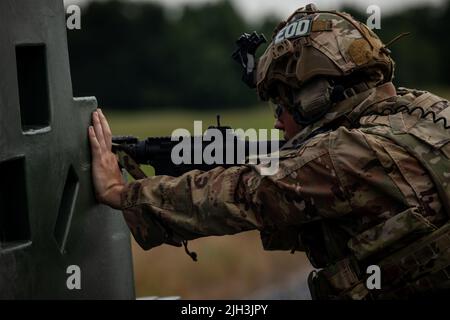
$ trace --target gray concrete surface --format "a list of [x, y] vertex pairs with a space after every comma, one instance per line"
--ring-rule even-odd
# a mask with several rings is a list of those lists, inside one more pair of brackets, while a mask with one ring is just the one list
[[[67, 47], [67, 35], [65, 13], [62, 0], [1, 0], [0, 6], [0, 170], [2, 177], [0, 181], [0, 299], [134, 299], [134, 287], [130, 235], [120, 212], [98, 205], [94, 198], [90, 170], [90, 154], [87, 133], [91, 112], [98, 106], [95, 98], [73, 98]], [[81, 289], [68, 290], [67, 281], [72, 274], [67, 274], [67, 268], [72, 265], [79, 266]]]

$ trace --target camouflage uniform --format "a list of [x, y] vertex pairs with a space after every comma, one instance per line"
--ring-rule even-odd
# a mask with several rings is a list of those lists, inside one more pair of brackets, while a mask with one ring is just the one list
[[[313, 297], [327, 299], [347, 298], [351, 299], [405, 297], [439, 287], [450, 288], [449, 256], [450, 238], [447, 232], [440, 236], [439, 241], [429, 242], [413, 250], [411, 246], [431, 235], [448, 221], [447, 200], [444, 195], [450, 186], [450, 131], [412, 109], [419, 107], [450, 120], [450, 110], [446, 100], [425, 92], [402, 89], [397, 92], [391, 82], [385, 81], [353, 95], [337, 103], [319, 120], [307, 126], [287, 143], [280, 153], [280, 169], [274, 176], [261, 176], [261, 165], [242, 165], [225, 169], [221, 167], [205, 172], [194, 170], [179, 177], [157, 176], [129, 183], [122, 195], [122, 206], [125, 219], [139, 245], [146, 250], [164, 243], [179, 245], [185, 240], [214, 235], [226, 235], [254, 229], [259, 230], [264, 248], [268, 250], [305, 250], [314, 267], [323, 269], [309, 278]], [[372, 293], [364, 285], [366, 266], [378, 263], [387, 274], [382, 276], [382, 289]], [[326, 53], [340, 57], [342, 72], [366, 61], [363, 48], [359, 48], [352, 59], [329, 46]], [[448, 253], [441, 259], [429, 254], [426, 248], [431, 246], [438, 252]], [[395, 137], [414, 137], [414, 144], [402, 142]], [[437, 185], [432, 173], [440, 171], [441, 185]], [[357, 42], [362, 37], [355, 34], [350, 37]], [[259, 63], [268, 71], [265, 59]], [[382, 115], [385, 110], [391, 110], [390, 115]]]

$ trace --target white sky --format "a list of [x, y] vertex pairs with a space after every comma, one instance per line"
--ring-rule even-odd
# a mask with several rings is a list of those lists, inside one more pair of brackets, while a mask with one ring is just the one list
[[[430, 6], [437, 6], [445, 2], [445, 0], [314, 0], [305, 1], [301, 0], [230, 0], [242, 15], [251, 21], [254, 21], [268, 14], [275, 14], [281, 18], [285, 18], [291, 14], [294, 10], [307, 4], [312, 2], [316, 4], [318, 8], [323, 10], [330, 9], [339, 9], [342, 5], [347, 4], [358, 7], [364, 11], [370, 5], [378, 5], [381, 9], [381, 14], [386, 13], [388, 14], [395, 11], [399, 11], [416, 5], [427, 4]], [[184, 4], [200, 4], [208, 2], [215, 2], [218, 0], [129, 0], [127, 1], [146, 2], [159, 2], [170, 8], [176, 8]], [[93, 0], [64, 0], [65, 4], [83, 4]]]

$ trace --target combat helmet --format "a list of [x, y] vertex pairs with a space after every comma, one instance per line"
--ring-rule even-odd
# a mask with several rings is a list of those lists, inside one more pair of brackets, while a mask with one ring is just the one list
[[333, 104], [358, 93], [392, 80], [394, 71], [394, 63], [389, 54], [390, 52], [374, 32], [348, 14], [335, 11], [320, 11], [312, 3], [297, 10], [285, 21], [279, 24], [273, 34], [271, 42], [264, 53], [259, 59], [254, 72], [254, 84], [261, 99], [265, 101], [271, 100], [275, 103], [284, 106], [293, 113], [298, 124], [307, 125], [316, 121], [325, 115], [329, 111]]

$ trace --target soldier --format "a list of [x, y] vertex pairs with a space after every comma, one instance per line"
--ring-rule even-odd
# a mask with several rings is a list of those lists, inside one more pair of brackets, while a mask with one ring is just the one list
[[[425, 91], [396, 89], [392, 83], [394, 67], [389, 50], [369, 28], [345, 13], [317, 10], [313, 4], [296, 11], [276, 28], [270, 44], [258, 61], [254, 75], [254, 84], [261, 100], [274, 102], [277, 106], [275, 127], [284, 131], [287, 141], [280, 153], [280, 168], [275, 175], [261, 176], [261, 165], [240, 165], [225, 169], [221, 167], [205, 172], [194, 170], [179, 177], [157, 176], [128, 183], [123, 182], [115, 155], [111, 151], [111, 133], [106, 119], [100, 110], [93, 113], [93, 126], [88, 129], [93, 156], [93, 179], [97, 197], [100, 202], [122, 210], [126, 221], [137, 242], [144, 250], [165, 243], [179, 246], [187, 240], [213, 235], [226, 235], [254, 229], [259, 230], [264, 248], [270, 250], [305, 251], [316, 270], [308, 278], [311, 294], [314, 299], [371, 299], [404, 298], [442, 294], [450, 287], [450, 236], [448, 220], [450, 212], [450, 132], [447, 126], [450, 116], [448, 101]], [[381, 271], [381, 287], [374, 290], [366, 284], [368, 278], [367, 267], [377, 265]]]

